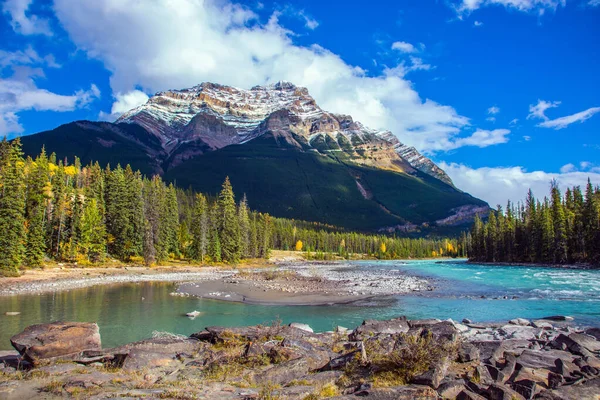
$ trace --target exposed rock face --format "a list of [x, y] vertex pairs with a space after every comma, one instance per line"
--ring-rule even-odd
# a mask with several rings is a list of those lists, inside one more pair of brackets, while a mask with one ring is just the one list
[[21, 333], [16, 335], [11, 338], [11, 343], [18, 352], [28, 360], [34, 363], [38, 363], [44, 360], [75, 356], [85, 351], [101, 350], [101, 341], [98, 324], [92, 323], [64, 322], [55, 322], [50, 324], [33, 325], [27, 328]]
[[411, 173], [417, 170], [441, 180], [452, 186], [452, 181], [444, 171], [414, 148], [404, 145], [391, 132], [369, 129], [349, 116], [330, 113], [321, 109], [305, 88], [298, 87], [288, 82], [280, 82], [272, 85], [254, 87], [248, 90], [210, 83], [204, 83], [188, 89], [159, 92], [146, 103], [122, 115], [117, 123], [133, 123], [141, 126], [158, 138], [167, 152], [176, 156], [171, 158], [172, 166], [178, 165], [182, 160], [212, 150], [249, 141], [270, 131], [290, 144], [296, 146], [304, 145], [323, 153], [342, 152], [358, 163], [382, 168]]

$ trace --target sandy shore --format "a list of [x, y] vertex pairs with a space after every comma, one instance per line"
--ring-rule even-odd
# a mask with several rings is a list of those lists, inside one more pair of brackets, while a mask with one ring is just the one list
[[350, 303], [371, 298], [433, 290], [429, 282], [423, 279], [402, 274], [398, 271], [386, 271], [376, 270], [370, 271], [358, 270], [351, 264], [341, 262], [324, 264], [303, 262], [299, 263], [285, 264], [268, 270], [256, 270], [244, 271], [233, 276], [215, 281], [181, 283], [174, 295], [190, 296], [253, 304], [286, 305], [322, 305]]
[[357, 270], [354, 265], [344, 262], [310, 262], [299, 260], [276, 260], [276, 264], [253, 265], [238, 269], [219, 267], [185, 267], [179, 266], [155, 268], [135, 267], [107, 268], [75, 268], [71, 267], [49, 268], [42, 270], [27, 270], [22, 277], [0, 279], [0, 297], [23, 294], [39, 294], [102, 285], [149, 282], [171, 282], [180, 283], [173, 295], [190, 296], [253, 304], [292, 305], [316, 305], [343, 304], [371, 298], [433, 290], [429, 282], [421, 278], [405, 275], [396, 270], [389, 271], [377, 270], [369, 271]]
[[0, 279], [0, 296], [8, 296], [22, 294], [39, 294], [102, 285], [161, 281], [170, 282], [217, 280], [227, 276], [232, 275], [232, 271], [221, 268], [209, 267], [170, 267], [150, 268], [142, 267], [106, 268], [54, 268], [39, 270], [28, 270], [20, 277]]

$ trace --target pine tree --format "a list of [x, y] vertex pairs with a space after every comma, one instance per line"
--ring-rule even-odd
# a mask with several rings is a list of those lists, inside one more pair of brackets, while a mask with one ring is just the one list
[[27, 180], [26, 213], [25, 217], [28, 221], [27, 228], [27, 239], [25, 251], [25, 265], [32, 267], [36, 267], [42, 265], [46, 251], [45, 234], [46, 195], [48, 180], [48, 161], [44, 148], [41, 153], [36, 159], [34, 163], [30, 163], [30, 172]]
[[553, 181], [551, 185], [551, 216], [553, 224], [554, 238], [554, 250], [553, 263], [564, 263], [568, 261], [567, 238], [567, 225], [560, 191], [557, 182]]
[[207, 253], [209, 229], [208, 212], [207, 199], [201, 194], [197, 194], [195, 198], [195, 204], [192, 219], [192, 226], [191, 230], [192, 238], [192, 243], [190, 247], [190, 256], [193, 260], [203, 262]]
[[89, 262], [99, 262], [103, 260], [106, 250], [106, 238], [105, 226], [102, 219], [98, 205], [97, 199], [93, 198], [86, 199], [81, 220], [81, 232], [79, 245], [83, 253], [87, 258]]
[[21, 141], [17, 138], [11, 144], [9, 149], [4, 143], [0, 163], [0, 254], [0, 273], [11, 275], [18, 273], [18, 269], [22, 262], [24, 253], [25, 229], [25, 188], [24, 161], [21, 150]]
[[240, 253], [242, 258], [247, 258], [251, 257], [250, 250], [250, 240], [251, 230], [250, 225], [249, 212], [246, 195], [244, 195], [239, 205], [238, 210], [239, 229], [240, 245]]
[[236, 263], [240, 261], [240, 233], [239, 224], [237, 216], [235, 200], [232, 188], [228, 176], [223, 184], [222, 189], [219, 195], [218, 203], [219, 209], [218, 234], [222, 258], [225, 262]]

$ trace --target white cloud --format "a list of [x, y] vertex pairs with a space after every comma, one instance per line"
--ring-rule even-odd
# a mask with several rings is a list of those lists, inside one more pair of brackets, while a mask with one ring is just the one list
[[560, 101], [556, 101], [550, 102], [542, 100], [538, 100], [538, 103], [535, 105], [529, 105], [529, 111], [530, 113], [527, 117], [527, 119], [537, 118], [546, 120], [550, 119], [545, 115], [545, 111], [549, 109], [558, 107], [561, 103]]
[[580, 161], [580, 168], [583, 170], [585, 170], [590, 168], [594, 165], [590, 162], [586, 161], [582, 161], [581, 163]]
[[306, 12], [302, 11], [298, 14], [304, 19], [305, 23], [305, 27], [311, 30], [315, 30], [319, 25], [319, 22], [305, 13]]
[[500, 113], [500, 108], [496, 106], [491, 106], [493, 107], [488, 108], [487, 112], [489, 113], [487, 114], [495, 115], [499, 113]]
[[115, 96], [115, 101], [112, 106], [111, 112], [110, 114], [102, 112], [100, 114], [100, 119], [108, 121], [113, 121], [115, 120], [124, 113], [146, 103], [149, 99], [149, 96], [145, 93], [138, 90], [134, 90], [126, 93], [117, 93]]
[[590, 0], [588, 3], [588, 5], [592, 7], [596, 7], [600, 6], [600, 0]]
[[484, 25], [484, 23], [480, 21], [476, 21], [478, 20], [474, 21], [474, 26], [476, 27], [480, 27]]
[[493, 207], [500, 203], [504, 207], [508, 199], [514, 202], [523, 201], [530, 187], [538, 198], [542, 198], [548, 195], [551, 180], [556, 179], [563, 192], [568, 187], [578, 185], [583, 186], [587, 184], [588, 176], [594, 184], [600, 184], [600, 173], [592, 171], [586, 172], [577, 171], [561, 173], [552, 173], [541, 171], [528, 172], [521, 166], [491, 168], [487, 167], [475, 169], [461, 164], [452, 163], [448, 164], [443, 162], [439, 164], [449, 175], [457, 187], [473, 195], [486, 201]]
[[523, 139], [526, 141], [531, 141], [531, 136], [526, 135], [522, 137], [524, 138]]
[[34, 0], [5, 0], [2, 6], [3, 13], [8, 14], [10, 19], [10, 23], [14, 31], [24, 35], [29, 35], [40, 34], [50, 36], [52, 35], [48, 20], [30, 14], [29, 9]]
[[488, 117], [487, 119], [486, 117], [486, 121], [491, 122], [496, 122], [496, 118], [494, 117]]
[[519, 119], [515, 118], [516, 119], [511, 120], [509, 123], [510, 126], [514, 126], [517, 125], [518, 121], [519, 123]]
[[370, 76], [361, 68], [348, 64], [337, 55], [318, 45], [304, 47], [294, 44], [292, 40], [295, 34], [282, 27], [275, 13], [266, 24], [261, 24], [255, 14], [247, 8], [224, 0], [151, 0], [135, 2], [120, 2], [112, 0], [82, 1], [54, 0], [54, 7], [57, 17], [76, 45], [92, 58], [100, 60], [111, 73], [111, 86], [114, 93], [127, 93], [137, 88], [147, 93], [176, 88], [190, 87], [206, 80], [245, 88], [280, 80], [286, 80], [308, 88], [319, 104], [326, 110], [351, 114], [358, 120], [374, 128], [390, 129], [404, 142], [426, 152], [446, 150], [470, 121], [452, 107], [422, 98], [405, 75], [414, 69], [428, 69], [433, 67], [415, 58], [410, 64], [386, 69], [380, 75]]
[[471, 136], [457, 139], [453, 142], [454, 148], [457, 148], [467, 146], [473, 146], [482, 148], [494, 145], [506, 143], [509, 141], [508, 135], [510, 134], [510, 130], [505, 129], [485, 130], [477, 129]]
[[397, 41], [392, 44], [392, 49], [400, 51], [404, 53], [415, 53], [417, 50], [412, 44], [407, 42], [401, 41]]
[[5, 79], [0, 79], [0, 136], [4, 136], [12, 133], [19, 133], [23, 132], [23, 128], [20, 124], [18, 118], [18, 112], [29, 110], [63, 112], [70, 111], [87, 106], [91, 102], [100, 97], [100, 92], [96, 85], [92, 84], [89, 90], [80, 90], [71, 95], [60, 95], [37, 87], [36, 82], [31, 78], [21, 79], [15, 76]]
[[[566, 5], [566, 0], [461, 0], [452, 4], [459, 16], [467, 15], [480, 8], [490, 6], [503, 6], [507, 8], [517, 10], [523, 12], [535, 12], [542, 16], [546, 10], [556, 11], [558, 7]], [[595, 2], [599, 0], [591, 0]]]
[[577, 169], [575, 165], [571, 163], [565, 165], [560, 168], [560, 172], [563, 174], [576, 171]]
[[600, 112], [600, 107], [593, 107], [581, 112], [567, 116], [562, 117], [552, 120], [547, 120], [537, 125], [537, 126], [547, 128], [551, 128], [557, 130], [563, 129], [574, 123], [579, 122], [583, 122]]

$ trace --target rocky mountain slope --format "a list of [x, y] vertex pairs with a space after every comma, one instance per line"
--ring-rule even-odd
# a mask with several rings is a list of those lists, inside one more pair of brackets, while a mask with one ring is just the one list
[[203, 192], [216, 193], [225, 176], [230, 176], [237, 193], [246, 193], [253, 208], [278, 216], [324, 222], [361, 230], [416, 231], [429, 230], [431, 226], [455, 226], [470, 222], [476, 213], [487, 213], [488, 207], [486, 203], [458, 190], [444, 171], [413, 148], [403, 144], [390, 132], [367, 128], [350, 116], [330, 113], [320, 108], [307, 90], [287, 82], [280, 82], [272, 85], [245, 90], [206, 82], [193, 88], [156, 93], [147, 103], [122, 115], [115, 123], [79, 121], [22, 139], [26, 154], [36, 155], [44, 145], [48, 152], [56, 152], [59, 158], [79, 156], [83, 163], [98, 161], [102, 164], [128, 164], [148, 175], [159, 174], [183, 187], [190, 187]]
[[299, 137], [303, 143], [294, 143], [294, 139], [287, 137], [291, 144], [301, 147], [305, 145], [321, 153], [334, 152], [344, 152], [356, 163], [409, 173], [416, 170], [426, 173], [447, 183], [453, 184], [447, 174], [430, 160], [420, 154], [415, 148], [404, 145], [389, 131], [379, 131], [367, 128], [347, 115], [332, 114], [321, 109], [305, 88], [298, 87], [288, 82], [280, 82], [267, 86], [257, 86], [247, 90], [210, 83], [205, 83], [188, 89], [159, 92], [146, 103], [124, 114], [117, 122], [139, 124], [159, 139], [166, 151], [172, 155], [171, 166], [176, 166], [186, 159], [210, 150], [214, 150], [234, 144], [242, 144], [264, 134], [269, 120], [283, 112], [289, 114], [290, 127], [283, 127]]

